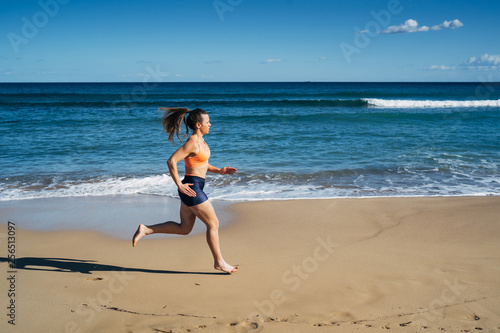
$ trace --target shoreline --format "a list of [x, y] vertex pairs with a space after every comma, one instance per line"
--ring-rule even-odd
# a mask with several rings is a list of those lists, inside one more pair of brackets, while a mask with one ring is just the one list
[[[149, 331], [243, 332], [248, 331], [301, 332], [382, 332], [390, 329], [397, 332], [420, 331], [500, 331], [500, 282], [498, 278], [500, 255], [500, 196], [481, 197], [368, 198], [265, 201], [237, 203], [226, 207], [231, 221], [220, 229], [222, 251], [227, 262], [241, 265], [237, 273], [228, 275], [212, 270], [212, 258], [202, 233], [168, 239], [143, 238], [134, 249], [129, 241], [111, 237], [94, 231], [36, 231], [23, 229], [21, 224], [15, 226], [16, 269], [15, 280], [16, 328], [22, 331], [38, 330], [64, 332]], [[4, 276], [9, 270], [5, 247], [0, 262]], [[11, 327], [3, 311], [0, 315], [0, 327]], [[8, 279], [2, 277], [0, 285], [7, 288]], [[8, 299], [5, 294], [0, 300], [6, 307]]]
[[[166, 221], [179, 221], [179, 206], [181, 201], [177, 198], [148, 194], [118, 194], [114, 195], [82, 196], [19, 199], [0, 201], [0, 225], [5, 224], [9, 221], [19, 223], [27, 222], [31, 224], [23, 229], [37, 231], [94, 231], [102, 234], [120, 239], [129, 239], [129, 234], [122, 232], [125, 228], [135, 228], [140, 224], [154, 224]], [[472, 198], [500, 198], [500, 194], [481, 194], [473, 195], [441, 195], [429, 196], [425, 195], [338, 197], [290, 198], [262, 199], [239, 199], [235, 200], [211, 199], [212, 203], [219, 218], [222, 227], [232, 223], [231, 207], [240, 204], [273, 202], [329, 200], [359, 200], [382, 199], [407, 199]], [[198, 219], [191, 234], [204, 233], [204, 226]], [[176, 235], [154, 235], [151, 237], [179, 237]], [[88, 224], [89, 217], [93, 222]]]
[[[111, 237], [122, 239], [130, 239], [140, 223], [155, 224], [167, 221], [179, 221], [179, 214], [180, 200], [167, 197], [148, 195], [131, 195], [113, 195], [30, 199], [7, 201], [0, 201], [0, 224], [5, 224], [9, 221], [24, 225], [24, 229], [44, 231], [95, 231]], [[214, 206], [224, 226], [229, 217], [226, 211], [227, 203], [215, 202]], [[192, 233], [202, 233], [204, 225], [198, 220]], [[154, 235], [151, 237], [179, 237], [176, 235]]]

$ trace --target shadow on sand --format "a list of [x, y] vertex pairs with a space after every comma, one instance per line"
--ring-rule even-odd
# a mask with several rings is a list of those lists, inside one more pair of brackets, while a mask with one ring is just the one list
[[[118, 271], [137, 272], [163, 274], [186, 274], [209, 275], [227, 275], [230, 273], [218, 272], [202, 272], [184, 271], [160, 270], [137, 268], [124, 267], [120, 266], [101, 264], [93, 260], [86, 260], [63, 258], [53, 258], [31, 257], [24, 257], [20, 258], [16, 258], [15, 263], [10, 269], [28, 270], [49, 271], [76, 273], [91, 274], [94, 272]], [[0, 257], [0, 262], [6, 262], [10, 260], [5, 257]]]

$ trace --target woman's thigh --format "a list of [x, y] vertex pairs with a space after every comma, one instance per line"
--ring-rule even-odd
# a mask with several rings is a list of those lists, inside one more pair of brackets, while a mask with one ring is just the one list
[[195, 206], [188, 207], [196, 216], [197, 217], [208, 226], [213, 227], [218, 227], [219, 223], [219, 222], [212, 204], [209, 199], [208, 200], [204, 202]]

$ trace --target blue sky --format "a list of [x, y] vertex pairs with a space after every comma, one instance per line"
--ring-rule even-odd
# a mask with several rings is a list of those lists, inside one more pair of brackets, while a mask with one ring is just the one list
[[0, 0], [0, 82], [140, 82], [146, 80], [161, 82], [210, 81], [500, 81], [500, 1], [447, 1], [392, 0], [376, 1], [342, 0], [143, 0], [45, 0], [37, 1], [15, 0]]

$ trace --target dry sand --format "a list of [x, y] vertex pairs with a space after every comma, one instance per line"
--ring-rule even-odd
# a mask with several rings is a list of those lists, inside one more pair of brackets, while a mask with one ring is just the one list
[[[451, 197], [447, 198], [392, 198], [301, 200], [241, 203], [229, 207], [234, 222], [220, 230], [222, 250], [226, 261], [240, 266], [238, 273], [226, 275], [212, 269], [212, 259], [203, 234], [169, 238], [143, 238], [134, 249], [129, 240], [116, 239], [94, 232], [70, 231], [29, 231], [16, 224], [15, 237], [17, 267], [11, 270], [7, 261], [7, 225], [1, 225], [1, 260], [0, 331], [5, 332], [345, 332], [485, 332], [500, 332], [500, 197]], [[15, 300], [15, 326], [8, 324], [9, 302]], [[8, 290], [13, 280], [16, 296], [8, 297]]]

